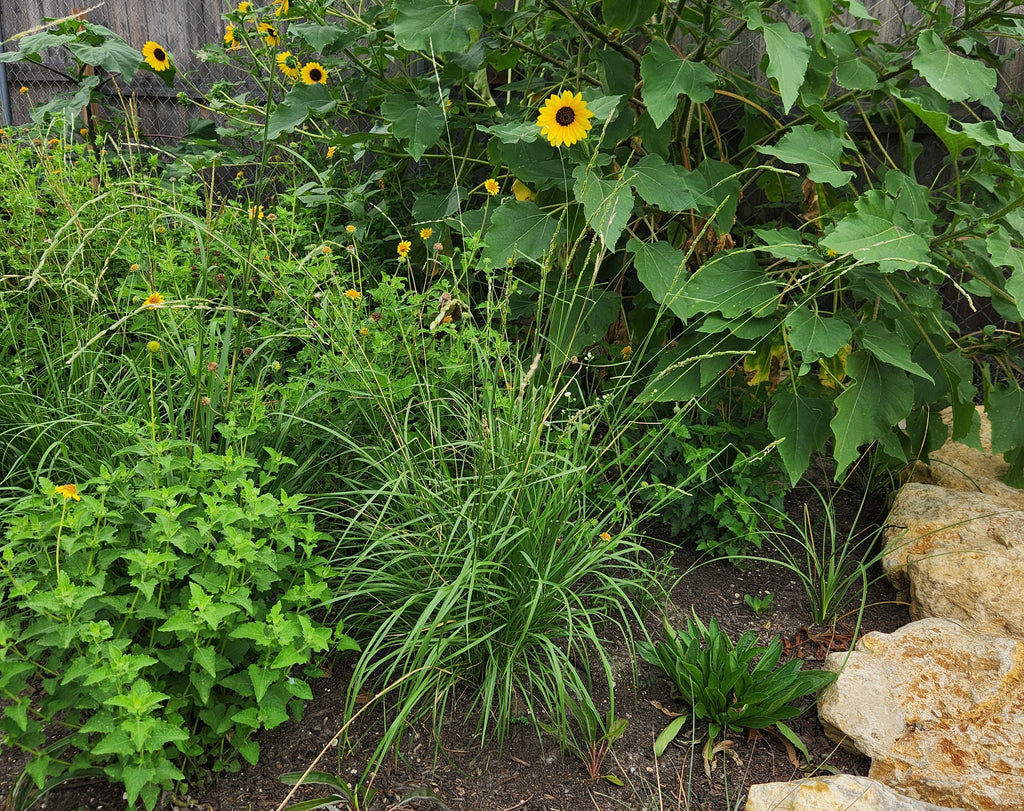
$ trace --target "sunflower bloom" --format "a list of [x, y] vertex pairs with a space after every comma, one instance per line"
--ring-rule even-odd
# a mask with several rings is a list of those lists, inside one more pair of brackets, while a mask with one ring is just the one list
[[266, 22], [261, 22], [258, 26], [258, 31], [268, 46], [277, 46], [280, 41], [279, 33], [276, 27]]
[[362, 294], [358, 291], [354, 289], [349, 289], [344, 292], [345, 297], [355, 302], [361, 300]]
[[305, 63], [301, 70], [302, 81], [306, 84], [315, 84], [317, 83], [326, 84], [327, 80], [327, 71], [317, 62]]
[[155, 71], [160, 72], [166, 70], [171, 66], [170, 57], [161, 45], [152, 41], [147, 41], [142, 48], [142, 54], [146, 63]]
[[250, 2], [240, 2], [237, 9], [240, 14], [245, 14], [251, 11], [252, 5]]
[[72, 483], [56, 487], [54, 492], [57, 494], [62, 495], [65, 500], [72, 499], [79, 501], [82, 499], [78, 493], [76, 485]]
[[299, 72], [300, 64], [298, 58], [293, 55], [290, 51], [284, 51], [277, 55], [276, 62], [279, 69], [288, 79], [297, 80], [299, 77]]
[[541, 129], [541, 134], [547, 137], [552, 146], [559, 147], [563, 145], [570, 146], [586, 138], [591, 127], [590, 119], [593, 115], [580, 93], [573, 94], [569, 91], [565, 91], [560, 95], [554, 94], [546, 101], [538, 116], [536, 123]]
[[223, 38], [224, 46], [231, 49], [238, 49], [239, 44], [235, 36], [235, 29], [233, 24], [229, 23], [225, 26], [225, 32]]
[[162, 306], [165, 300], [163, 296], [158, 292], [154, 292], [144, 300], [143, 307], [147, 309], [156, 309]]
[[429, 227], [425, 227], [420, 230], [419, 234], [422, 240], [429, 240], [433, 233], [433, 229]]
[[273, 0], [273, 4], [276, 6], [275, 13], [276, 17], [286, 16], [288, 14], [290, 5], [290, 0]]
[[499, 185], [496, 180], [492, 178], [488, 178], [484, 183], [484, 187], [488, 194], [492, 196], [497, 195], [500, 189]]
[[412, 246], [410, 241], [404, 240], [400, 241], [397, 247], [397, 252], [399, 256], [403, 259], [407, 257], [410, 251]]

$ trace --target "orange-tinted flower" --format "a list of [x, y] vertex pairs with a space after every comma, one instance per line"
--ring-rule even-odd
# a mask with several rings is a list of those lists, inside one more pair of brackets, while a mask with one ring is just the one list
[[397, 252], [400, 257], [404, 259], [407, 257], [411, 249], [411, 241], [404, 240], [400, 241], [397, 247]]
[[78, 493], [76, 484], [70, 484], [62, 485], [55, 488], [55, 493], [62, 495], [65, 500], [72, 499], [79, 501], [82, 499]]
[[165, 300], [163, 296], [158, 292], [154, 292], [144, 300], [143, 305], [146, 309], [156, 309], [162, 306]]

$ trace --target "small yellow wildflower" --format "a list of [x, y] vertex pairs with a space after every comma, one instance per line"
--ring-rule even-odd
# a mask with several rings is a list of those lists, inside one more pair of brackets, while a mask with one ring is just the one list
[[81, 136], [87, 136], [88, 134], [88, 128], [84, 127], [81, 127], [79, 131]]
[[350, 224], [345, 227], [346, 233], [350, 234], [355, 232], [356, 231], [356, 227], [354, 225]]
[[361, 300], [362, 294], [358, 291], [351, 288], [346, 290], [344, 294], [347, 298], [353, 301], [357, 301]]
[[147, 348], [150, 353], [155, 354], [159, 352], [161, 347], [159, 341], [153, 340], [148, 343]]
[[336, 152], [336, 146], [331, 145], [328, 149], [326, 155], [327, 159], [332, 159]]
[[488, 178], [484, 183], [484, 187], [488, 194], [493, 196], [498, 194], [500, 187], [496, 180], [492, 178]]
[[262, 205], [254, 205], [249, 207], [248, 211], [248, 215], [250, 220], [254, 219], [258, 219], [260, 220], [264, 219], [265, 214]]
[[165, 300], [162, 294], [158, 292], [154, 292], [145, 299], [142, 306], [147, 309], [156, 309], [162, 306]]
[[433, 229], [429, 227], [426, 227], [421, 229], [419, 233], [420, 237], [424, 240], [429, 240], [433, 233]]
[[541, 129], [541, 134], [547, 138], [552, 146], [559, 147], [563, 145], [570, 146], [587, 137], [592, 125], [589, 119], [594, 116], [580, 94], [565, 91], [560, 95], [554, 94], [546, 101], [535, 122]]
[[360, 335], [365, 336], [369, 335], [369, 329], [365, 326], [360, 329]]
[[236, 173], [236, 179], [240, 179], [244, 177], [244, 171], [240, 170]]
[[331, 247], [327, 245], [322, 245], [321, 250], [322, 254], [327, 255], [331, 255], [332, 251]]
[[61, 494], [65, 500], [72, 499], [79, 501], [82, 499], [78, 493], [76, 484], [70, 484], [62, 485], [55, 488], [55, 494]]
[[137, 263], [132, 263], [130, 266], [130, 271], [135, 272], [139, 271], [140, 267], [141, 266]]
[[60, 143], [59, 139], [55, 138], [51, 138], [48, 142], [48, 146], [52, 148], [56, 146]]
[[601, 533], [599, 537], [602, 541], [609, 542], [612, 538], [611, 534], [606, 531]]
[[621, 351], [621, 355], [624, 359], [628, 359], [632, 355], [633, 351], [631, 345], [627, 345], [622, 347]]
[[29, 90], [27, 86], [22, 86], [18, 89], [20, 94], [24, 94], [28, 93]]
[[407, 257], [411, 249], [411, 241], [404, 240], [400, 241], [397, 247], [397, 252], [400, 257], [404, 259]]

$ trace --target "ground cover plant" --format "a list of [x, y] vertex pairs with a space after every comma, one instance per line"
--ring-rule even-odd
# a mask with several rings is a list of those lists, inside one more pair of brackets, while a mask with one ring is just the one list
[[[683, 692], [728, 659], [737, 685], [761, 674], [769, 708], [752, 720], [730, 716], [729, 688], [690, 702], [716, 738], [721, 731], [783, 725], [827, 679], [779, 662], [780, 646], [726, 638], [713, 618], [652, 647], [644, 623], [675, 581], [649, 540], [655, 518], [671, 526], [674, 543], [738, 561], [775, 556], [805, 585], [812, 622], [835, 622], [844, 607], [864, 604], [873, 549], [843, 542], [824, 499], [826, 544], [797, 522], [795, 547], [763, 526], [817, 458], [842, 480], [866, 453], [880, 471], [924, 455], [947, 437], [936, 411], [952, 406], [954, 438], [972, 438], [981, 401], [1016, 482], [1024, 465], [1019, 346], [1024, 188], [1015, 96], [998, 82], [1001, 60], [991, 38], [1020, 35], [1010, 2], [968, 3], [960, 14], [922, 3], [891, 42], [860, 3], [472, 2], [401, 0], [369, 4], [280, 0], [226, 11], [224, 37], [201, 52], [226, 78], [181, 100], [197, 116], [175, 148], [147, 145], [144, 122], [127, 110], [77, 118], [145, 69], [178, 88], [191, 82], [151, 31], [137, 51], [117, 31], [69, 20], [47, 20], [0, 59], [35, 61], [54, 48], [66, 54], [77, 92], [35, 106], [31, 125], [0, 134], [0, 313], [0, 528], [5, 538], [0, 581], [0, 730], [7, 745], [25, 748], [34, 791], [99, 770], [147, 808], [258, 755], [257, 733], [301, 715], [311, 677], [337, 660], [353, 662], [343, 713], [355, 719], [370, 696], [381, 723], [342, 741], [367, 753], [347, 802], [365, 805], [381, 765], [409, 748], [408, 728], [472, 716], [477, 744], [502, 748], [516, 723], [578, 755], [592, 778], [601, 775], [626, 729], [614, 699], [637, 684], [638, 652], [674, 671]], [[759, 65], [743, 71], [732, 56], [741, 40], [764, 50]], [[690, 668], [659, 657], [672, 643]], [[983, 327], [963, 321], [962, 307], [983, 314]], [[57, 749], [45, 735], [67, 730]]]

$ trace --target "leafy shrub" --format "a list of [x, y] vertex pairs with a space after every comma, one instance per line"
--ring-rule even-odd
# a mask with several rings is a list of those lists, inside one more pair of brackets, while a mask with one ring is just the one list
[[[324, 540], [296, 497], [263, 493], [262, 486], [289, 460], [271, 452], [263, 464], [234, 453], [209, 454], [183, 441], [146, 439], [125, 449], [128, 459], [78, 489], [41, 480], [39, 493], [26, 496], [5, 512], [0, 601], [6, 608], [0, 623], [0, 693], [7, 701], [0, 724], [5, 745], [21, 747], [34, 755], [27, 769], [40, 787], [54, 775], [69, 777], [99, 764], [110, 779], [125, 784], [130, 805], [140, 798], [149, 810], [178, 781], [195, 779], [205, 767], [217, 771], [237, 768], [236, 755], [255, 763], [260, 749], [252, 734], [298, 716], [312, 691], [296, 668], [309, 668], [318, 653], [355, 646], [347, 636], [323, 622], [310, 608], [329, 597], [332, 571], [316, 549]], [[56, 722], [70, 730], [74, 756], [63, 760], [44, 749], [46, 727]]]
[[[800, 714], [801, 710], [792, 704], [794, 700], [819, 691], [833, 682], [837, 674], [824, 671], [801, 671], [802, 661], [795, 659], [777, 667], [782, 651], [782, 643], [776, 638], [766, 647], [757, 646], [757, 633], [748, 630], [735, 645], [714, 618], [706, 625], [695, 615], [687, 620], [686, 628], [675, 631], [664, 618], [665, 640], [659, 644], [638, 643], [639, 654], [646, 661], [661, 668], [670, 678], [684, 700], [691, 706], [696, 717], [709, 724], [709, 744], [721, 733], [774, 727], [806, 755], [806, 750], [796, 733], [783, 722]], [[675, 732], [682, 728], [685, 717], [672, 722]]]

